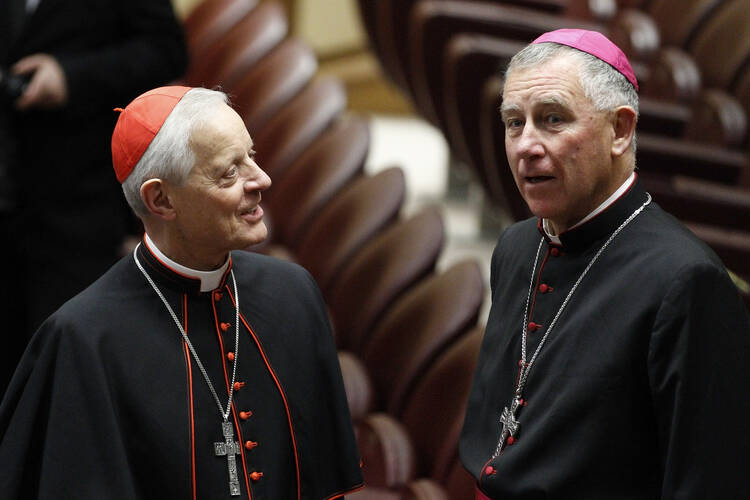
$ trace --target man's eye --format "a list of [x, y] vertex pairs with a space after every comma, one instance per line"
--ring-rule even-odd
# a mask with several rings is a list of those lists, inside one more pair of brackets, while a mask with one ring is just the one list
[[507, 128], [517, 128], [521, 126], [522, 124], [522, 120], [515, 118], [511, 118], [506, 120], [505, 124]]
[[227, 170], [224, 176], [224, 177], [229, 178], [231, 178], [237, 175], [238, 170], [236, 166], [232, 166], [231, 168]]
[[558, 124], [562, 122], [562, 118], [558, 115], [554, 114], [549, 114], [551, 115], [547, 115], [546, 119], [547, 123], [555, 125], [556, 124]]

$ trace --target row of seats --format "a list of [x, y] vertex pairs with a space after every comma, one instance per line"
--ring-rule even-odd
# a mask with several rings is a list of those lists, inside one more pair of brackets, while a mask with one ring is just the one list
[[316, 280], [329, 310], [349, 403], [363, 460], [367, 488], [350, 496], [359, 500], [412, 498], [421, 499], [473, 498], [473, 480], [458, 462], [458, 436], [483, 330], [477, 323], [485, 292], [484, 280], [477, 262], [465, 260], [443, 270], [435, 269], [446, 237], [441, 210], [431, 206], [408, 216], [401, 215], [407, 188], [403, 170], [394, 166], [371, 176], [363, 170], [370, 142], [368, 120], [346, 112], [346, 94], [339, 80], [316, 78], [317, 60], [306, 43], [289, 36], [287, 17], [278, 2], [246, 0], [204, 0], [184, 22], [192, 61], [184, 80], [188, 85], [221, 86], [229, 95], [255, 141], [258, 162], [273, 179], [273, 187], [262, 194], [269, 233], [267, 241], [251, 250], [284, 257], [303, 265]]
[[[504, 149], [504, 128], [498, 113], [503, 85], [502, 70], [517, 51], [543, 32], [570, 27], [590, 29], [604, 33], [625, 49], [642, 84], [638, 132], [637, 165], [641, 178], [655, 200], [682, 220], [718, 253], [744, 286], [750, 278], [750, 171], [746, 111], [743, 105], [743, 81], [750, 79], [750, 23], [745, 22], [750, 0], [629, 0], [593, 2], [580, 0], [359, 0], [363, 21], [386, 74], [412, 99], [418, 112], [442, 130], [458, 163], [468, 166], [493, 203], [516, 221], [531, 215], [512, 178]], [[750, 307], [750, 290], [742, 290]]]

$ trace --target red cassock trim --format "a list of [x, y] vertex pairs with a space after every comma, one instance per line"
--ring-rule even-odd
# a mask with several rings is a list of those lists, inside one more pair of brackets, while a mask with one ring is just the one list
[[[289, 405], [286, 395], [276, 374], [271, 366], [267, 356], [257, 336], [242, 314], [240, 313], [239, 317], [253, 339], [263, 359], [265, 364], [277, 387], [282, 398], [288, 422], [294, 453], [297, 490], [297, 499], [301, 500], [301, 490], [300, 469], [298, 449]], [[226, 290], [232, 302], [236, 306], [235, 300], [228, 285], [225, 285]], [[244, 452], [242, 455], [244, 460]]]
[[492, 500], [487, 496], [480, 490], [478, 486], [476, 486], [475, 491], [475, 500]]
[[345, 495], [356, 492], [360, 490], [364, 489], [365, 485], [360, 485], [348, 490], [333, 494], [333, 495], [325, 498], [324, 500], [334, 500], [342, 497]]
[[[194, 431], [195, 433], [194, 414], [193, 385], [191, 359], [189, 349], [186, 342], [183, 339], [183, 347], [186, 363], [186, 368], [188, 379], [188, 393], [189, 405], [190, 431], [191, 469], [192, 491], [192, 499], [197, 500], [196, 493], [196, 469], [195, 446]], [[184, 328], [187, 333], [187, 295], [183, 295], [183, 306]]]
[[[224, 355], [225, 349], [218, 321], [218, 314], [216, 308], [216, 301], [212, 301], [212, 305], [213, 317], [219, 345], [219, 355], [222, 361], [222, 365], [226, 388], [228, 396], [230, 390], [230, 382], [227, 373], [226, 358]], [[244, 449], [240, 448], [240, 452], [242, 463], [243, 473], [248, 499], [252, 500], [252, 493], [249, 482]], [[232, 418], [234, 422], [235, 430], [239, 442], [243, 442], [241, 427], [237, 419], [237, 412], [234, 401], [232, 401]], [[240, 382], [235, 382], [235, 390], [238, 390], [236, 386]]]

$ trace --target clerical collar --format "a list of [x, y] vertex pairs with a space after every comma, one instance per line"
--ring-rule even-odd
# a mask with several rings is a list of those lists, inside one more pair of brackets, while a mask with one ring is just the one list
[[[634, 171], [631, 174], [620, 187], [601, 204], [580, 221], [568, 229], [567, 232], [581, 226], [605, 210], [623, 195], [631, 186], [634, 182], [636, 176]], [[555, 233], [549, 220], [547, 219], [542, 219], [542, 228], [545, 234], [551, 243], [558, 245], [562, 245], [562, 242], [559, 236]]]
[[539, 231], [551, 245], [561, 245], [567, 251], [584, 251], [601, 239], [607, 237], [636, 209], [645, 202], [648, 196], [636, 174], [633, 180], [625, 181], [623, 193], [619, 193], [620, 189], [612, 196], [613, 200], [608, 200], [593, 213], [591, 217], [557, 236], [558, 242], [553, 241], [544, 230], [542, 220], [538, 222]]
[[179, 276], [192, 280], [198, 280], [200, 286], [198, 291], [205, 292], [219, 288], [224, 280], [230, 265], [231, 259], [228, 257], [226, 261], [220, 268], [210, 271], [205, 271], [195, 270], [182, 265], [174, 261], [161, 252], [156, 245], [151, 239], [148, 234], [144, 234], [144, 243], [148, 250], [156, 259], [160, 264]]

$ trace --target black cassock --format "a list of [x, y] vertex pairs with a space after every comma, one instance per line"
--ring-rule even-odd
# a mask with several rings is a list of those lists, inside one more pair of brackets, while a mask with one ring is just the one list
[[231, 422], [240, 450], [236, 455], [241, 497], [230, 497], [227, 455], [217, 456], [214, 443], [223, 442], [222, 418], [211, 392], [171, 316], [137, 267], [132, 254], [124, 258], [86, 290], [68, 302], [44, 323], [27, 349], [0, 408], [0, 496], [6, 499], [199, 499], [246, 498], [275, 500], [335, 498], [362, 485], [360, 465], [336, 354], [324, 303], [311, 277], [299, 266], [249, 252], [233, 252], [230, 267], [237, 279], [241, 316], [239, 349], [235, 349], [235, 314], [232, 278], [228, 269], [218, 290], [201, 294], [200, 281], [177, 274], [140, 245], [136, 251], [138, 258], [168, 300], [194, 346], [224, 406], [234, 363], [238, 364]]
[[532, 322], [539, 326], [528, 334], [527, 363], [579, 275], [616, 228], [647, 200], [647, 196], [638, 181], [611, 206], [587, 223], [560, 235], [562, 246], [542, 242], [527, 319], [523, 318], [535, 255], [543, 237], [537, 220], [526, 220], [507, 229], [499, 239], [491, 264], [492, 305], [460, 442], [461, 461], [478, 480], [481, 490], [492, 499], [676, 499], [749, 498], [750, 478], [743, 456], [750, 446], [750, 319], [735, 287], [716, 255], [653, 202], [616, 236], [589, 271], [559, 317], [530, 372], [517, 418], [520, 425], [515, 442], [490, 461], [498, 442], [502, 409], [511, 405], [520, 365], [522, 321]]

